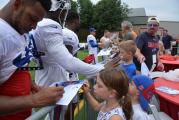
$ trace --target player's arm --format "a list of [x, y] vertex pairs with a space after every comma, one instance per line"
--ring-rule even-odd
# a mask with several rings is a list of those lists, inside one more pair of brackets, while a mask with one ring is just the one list
[[[44, 36], [45, 42], [47, 49], [49, 55], [50, 53], [50, 57], [51, 57], [61, 66], [65, 69], [69, 71], [72, 71], [80, 74], [92, 76], [94, 75], [102, 69], [105, 67], [101, 66], [98, 66], [92, 65], [85, 63], [79, 59], [75, 57], [72, 56], [67, 49], [63, 43], [63, 36], [61, 31], [57, 29], [58, 30], [54, 31], [55, 28], [48, 28], [47, 30], [45, 29], [41, 29], [41, 33], [46, 36]], [[54, 32], [51, 32], [52, 31]]]
[[55, 104], [57, 100], [59, 100], [62, 96], [64, 92], [63, 87], [47, 87], [49, 88], [45, 88], [34, 94], [29, 95], [25, 96], [14, 97], [4, 96], [0, 96], [0, 115], [4, 115], [6, 114], [19, 112], [29, 108], [40, 107], [46, 106], [51, 104]]

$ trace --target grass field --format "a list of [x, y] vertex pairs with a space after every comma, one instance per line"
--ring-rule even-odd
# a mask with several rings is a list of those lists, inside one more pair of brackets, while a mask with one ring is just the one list
[[[77, 57], [82, 60], [88, 55], [88, 51], [86, 50], [87, 51], [83, 50], [80, 50], [78, 53]], [[83, 75], [79, 75], [79, 79], [82, 80], [86, 77]]]
[[88, 51], [86, 50], [80, 50], [78, 53], [77, 57], [82, 60], [88, 55]]

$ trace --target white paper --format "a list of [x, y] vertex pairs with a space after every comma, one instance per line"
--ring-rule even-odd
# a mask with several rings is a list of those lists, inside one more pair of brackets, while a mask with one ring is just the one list
[[156, 72], [151, 72], [150, 74], [151, 78], [163, 77], [165, 74], [165, 72], [155, 71]]
[[143, 62], [141, 65], [141, 74], [143, 75], [150, 76], [150, 72], [146, 64]]
[[172, 95], [178, 95], [179, 94], [179, 90], [176, 90], [165, 86], [162, 86], [155, 88], [159, 91]]
[[178, 82], [179, 82], [179, 69], [174, 69], [176, 70], [171, 70], [165, 74], [164, 75], [163, 77], [167, 80]]
[[62, 98], [55, 104], [61, 105], [68, 106], [69, 104], [73, 99], [79, 90], [82, 86], [83, 85], [83, 81], [81, 80], [78, 81], [72, 81], [60, 82], [56, 82], [51, 85], [52, 86], [60, 85], [58, 86], [64, 86], [64, 91], [65, 91]]
[[106, 56], [110, 55], [111, 49], [104, 49], [100, 50], [100, 51], [97, 56]]

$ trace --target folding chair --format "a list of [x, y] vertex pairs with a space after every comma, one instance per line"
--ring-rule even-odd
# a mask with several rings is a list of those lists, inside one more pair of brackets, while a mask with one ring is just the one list
[[152, 113], [153, 114], [149, 115], [151, 120], [174, 120], [165, 113], [163, 112], [158, 112], [158, 111], [155, 105], [150, 105], [152, 104], [149, 105]]

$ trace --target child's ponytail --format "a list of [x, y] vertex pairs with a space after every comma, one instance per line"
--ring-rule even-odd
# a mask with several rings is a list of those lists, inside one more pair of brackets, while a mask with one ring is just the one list
[[132, 119], [133, 111], [132, 107], [131, 98], [127, 95], [125, 96], [123, 96], [120, 101], [121, 102], [119, 102], [122, 107], [122, 109], [125, 115], [126, 119], [127, 120], [131, 120]]

